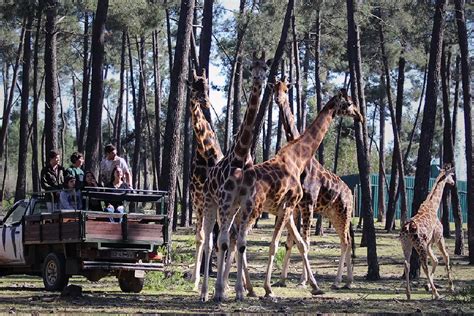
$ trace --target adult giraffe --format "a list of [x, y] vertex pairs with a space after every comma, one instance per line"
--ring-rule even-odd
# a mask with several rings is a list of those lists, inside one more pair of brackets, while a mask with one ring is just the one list
[[205, 266], [204, 279], [202, 285], [200, 299], [207, 302], [208, 296], [208, 266], [212, 248], [211, 231], [217, 218], [220, 230], [218, 240], [217, 276], [214, 299], [218, 302], [224, 300], [224, 290], [225, 286], [224, 275], [225, 255], [230, 246], [230, 230], [235, 216], [239, 210], [241, 193], [240, 188], [243, 180], [242, 176], [245, 169], [251, 167], [253, 163], [250, 153], [251, 146], [253, 139], [253, 128], [260, 103], [260, 96], [268, 67], [264, 51], [259, 59], [254, 52], [251, 68], [252, 76], [252, 89], [249, 102], [243, 120], [235, 137], [234, 142], [222, 160], [209, 170], [207, 179], [204, 185], [205, 198], [204, 209]]
[[[340, 239], [341, 254], [336, 278], [332, 288], [338, 288], [342, 278], [342, 273], [345, 261], [347, 264], [347, 282], [345, 286], [349, 288], [353, 280], [351, 257], [351, 251], [352, 238], [350, 233], [351, 229], [351, 222], [353, 207], [353, 196], [349, 187], [335, 174], [327, 170], [313, 157], [304, 170], [304, 176], [301, 182], [303, 193], [303, 197], [297, 206], [296, 211], [293, 213], [295, 221], [298, 217], [298, 213], [301, 213], [302, 223], [302, 236], [309, 248], [310, 242], [310, 223], [313, 216], [313, 210], [318, 214], [328, 217], [333, 225]], [[295, 125], [294, 117], [289, 106], [288, 93], [290, 85], [286, 80], [285, 76], [273, 86], [275, 103], [279, 106], [287, 141], [292, 141], [301, 135]], [[281, 277], [278, 285], [285, 286], [291, 252], [294, 242], [292, 235], [288, 235], [287, 245]], [[304, 268], [300, 282], [303, 287], [307, 281], [307, 272]]]
[[236, 299], [243, 300], [242, 274], [244, 269], [246, 242], [246, 237], [254, 222], [260, 215], [263, 209], [277, 216], [276, 224], [271, 243], [264, 287], [267, 297], [273, 296], [270, 283], [274, 258], [284, 225], [286, 225], [289, 232], [293, 237], [303, 258], [305, 269], [309, 271], [308, 275], [313, 295], [323, 294], [312, 274], [307, 254], [308, 248], [297, 229], [292, 216], [293, 211], [303, 196], [303, 192], [300, 182], [300, 177], [319, 146], [333, 119], [337, 115], [343, 115], [353, 117], [359, 120], [363, 120], [362, 116], [348, 95], [346, 90], [342, 89], [338, 94], [331, 99], [321, 111], [313, 122], [301, 136], [283, 146], [274, 158], [244, 170], [242, 184], [240, 191], [242, 201], [237, 243], [237, 247], [239, 254], [238, 258], [236, 288]]

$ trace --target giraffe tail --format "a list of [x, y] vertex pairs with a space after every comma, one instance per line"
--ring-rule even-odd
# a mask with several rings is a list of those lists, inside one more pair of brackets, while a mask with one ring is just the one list
[[356, 258], [356, 252], [355, 238], [353, 226], [352, 222], [351, 221], [349, 228], [349, 233], [351, 244], [352, 255], [351, 256], [352, 258]]

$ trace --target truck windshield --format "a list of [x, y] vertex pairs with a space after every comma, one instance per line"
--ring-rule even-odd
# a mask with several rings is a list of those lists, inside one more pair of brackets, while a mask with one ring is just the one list
[[20, 202], [15, 208], [8, 216], [5, 220], [4, 223], [9, 225], [20, 222], [22, 218], [25, 213], [27, 207], [27, 203], [23, 202]]

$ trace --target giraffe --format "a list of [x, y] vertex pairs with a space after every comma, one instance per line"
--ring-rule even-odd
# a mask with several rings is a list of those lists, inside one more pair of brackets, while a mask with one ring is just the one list
[[[341, 256], [339, 262], [337, 275], [332, 287], [337, 289], [342, 279], [342, 274], [345, 260], [347, 263], [347, 282], [345, 287], [350, 287], [353, 280], [351, 260], [351, 247], [352, 239], [350, 235], [350, 225], [353, 207], [353, 196], [349, 187], [336, 175], [326, 169], [313, 157], [305, 169], [301, 183], [303, 190], [303, 197], [299, 203], [293, 214], [295, 222], [301, 212], [302, 224], [302, 236], [308, 247], [310, 244], [310, 222], [313, 215], [313, 209], [319, 214], [327, 216], [333, 224], [340, 239]], [[279, 106], [287, 141], [291, 141], [299, 136], [300, 134], [296, 127], [293, 115], [289, 106], [288, 96], [288, 92], [290, 85], [284, 77], [274, 85], [274, 97], [275, 101]], [[279, 286], [285, 286], [285, 282], [287, 275], [290, 256], [294, 241], [289, 234], [287, 241], [287, 247], [280, 281], [278, 283]], [[307, 280], [307, 271], [303, 270], [302, 277], [300, 281], [300, 285], [304, 286]]]
[[346, 90], [342, 89], [339, 93], [330, 100], [321, 111], [313, 122], [300, 137], [288, 143], [271, 159], [244, 170], [242, 185], [240, 189], [241, 199], [240, 221], [238, 230], [237, 247], [239, 254], [237, 262], [236, 297], [239, 301], [243, 299], [242, 274], [245, 268], [246, 237], [253, 224], [264, 208], [268, 212], [277, 216], [275, 227], [270, 246], [269, 257], [264, 284], [265, 296], [269, 297], [273, 296], [270, 283], [274, 258], [284, 224], [295, 241], [302, 257], [312, 289], [311, 294], [316, 295], [323, 293], [312, 274], [307, 254], [307, 246], [297, 229], [292, 214], [293, 210], [299, 202], [303, 195], [303, 191], [300, 182], [300, 177], [319, 146], [333, 119], [337, 115], [344, 115], [352, 117], [358, 120], [364, 119], [348, 95]]
[[[200, 299], [206, 302], [208, 298], [208, 265], [212, 247], [211, 236], [211, 229], [217, 218], [220, 230], [217, 247], [218, 251], [217, 270], [214, 299], [219, 302], [224, 299], [225, 283], [224, 273], [225, 255], [230, 246], [230, 230], [239, 208], [240, 189], [243, 171], [253, 165], [250, 150], [253, 139], [253, 128], [260, 103], [260, 97], [268, 66], [265, 60], [265, 52], [262, 52], [260, 59], [254, 52], [251, 68], [252, 76], [252, 89], [249, 103], [233, 144], [223, 158], [214, 167], [210, 168], [204, 187], [205, 196], [204, 205], [204, 248], [206, 257], [205, 262], [206, 266], [201, 291]], [[249, 293], [253, 294], [253, 289], [248, 288]], [[250, 280], [247, 275], [246, 280]]]
[[[443, 227], [437, 216], [437, 213], [445, 184], [454, 185], [454, 168], [448, 163], [441, 170], [431, 190], [426, 199], [421, 205], [416, 215], [411, 218], [403, 227], [400, 234], [401, 243], [405, 259], [404, 264], [404, 271], [406, 279], [406, 296], [409, 301], [411, 297], [411, 292], [409, 280], [410, 264], [410, 259], [413, 247], [419, 255], [421, 266], [427, 278], [432, 291], [432, 298], [439, 299], [440, 297], [433, 280], [438, 261], [431, 247], [436, 243], [443, 257], [445, 263], [449, 284], [450, 291], [453, 292], [454, 288], [451, 275], [449, 255], [446, 249], [445, 242], [443, 235]], [[430, 274], [428, 270], [428, 256], [431, 258], [432, 268]]]
[[193, 160], [191, 173], [190, 192], [191, 199], [196, 216], [196, 245], [195, 264], [191, 280], [194, 284], [194, 290], [198, 289], [200, 270], [202, 258], [202, 252], [204, 239], [203, 222], [204, 195], [203, 191], [204, 183], [210, 167], [214, 166], [221, 160], [223, 156], [217, 137], [209, 123], [202, 112], [202, 108], [210, 108], [210, 103], [208, 95], [208, 84], [205, 69], [202, 76], [197, 76], [196, 71], [193, 69], [193, 77], [189, 85], [191, 93], [190, 100], [190, 108], [194, 133], [197, 143], [195, 156]]

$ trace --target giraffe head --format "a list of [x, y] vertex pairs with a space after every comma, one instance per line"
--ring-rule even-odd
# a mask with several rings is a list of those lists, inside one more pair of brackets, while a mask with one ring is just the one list
[[206, 76], [206, 72], [203, 68], [202, 76], [198, 76], [195, 69], [193, 69], [192, 81], [187, 83], [191, 91], [191, 100], [195, 100], [198, 101], [200, 105], [204, 108], [209, 108], [209, 104], [210, 104], [208, 96], [208, 90], [209, 90]]
[[444, 179], [445, 183], [449, 185], [454, 185], [455, 183], [454, 177], [455, 173], [455, 168], [449, 163], [448, 163], [444, 165], [440, 172], [440, 178], [443, 179]]
[[330, 103], [334, 109], [336, 115], [343, 116], [348, 116], [353, 118], [360, 122], [365, 121], [362, 115], [359, 111], [357, 107], [350, 96], [348, 96], [346, 89], [340, 89], [339, 93], [331, 99]]
[[265, 51], [262, 51], [261, 57], [259, 59], [256, 52], [253, 53], [251, 68], [252, 79], [255, 80], [264, 81], [266, 78], [266, 73], [268, 69], [269, 64], [271, 64], [270, 60], [266, 61], [265, 58]]
[[283, 76], [281, 80], [278, 81], [274, 84], [272, 84], [274, 93], [274, 98], [275, 102], [280, 104], [286, 102], [287, 99], [288, 101], [288, 92], [292, 85], [292, 83], [289, 83], [286, 76]]

